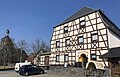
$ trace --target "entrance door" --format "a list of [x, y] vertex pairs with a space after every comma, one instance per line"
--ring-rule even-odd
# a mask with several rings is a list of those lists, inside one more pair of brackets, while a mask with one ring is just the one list
[[88, 59], [85, 54], [81, 54], [81, 55], [78, 59], [78, 61], [81, 63], [81, 67], [86, 67], [86, 64]]
[[45, 65], [49, 65], [49, 56], [45, 56]]

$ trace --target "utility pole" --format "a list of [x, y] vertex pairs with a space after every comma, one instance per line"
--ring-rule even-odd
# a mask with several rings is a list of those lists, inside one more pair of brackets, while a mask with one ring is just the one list
[[23, 42], [22, 42], [20, 50], [20, 64], [22, 61], [22, 56], [23, 46]]
[[4, 69], [5, 69], [6, 59], [6, 54], [5, 56], [6, 52], [5, 54], [6, 51], [4, 51], [4, 55], [3, 62]]
[[21, 64], [22, 56], [22, 49], [20, 47], [20, 53], [21, 51], [20, 56], [20, 62]]

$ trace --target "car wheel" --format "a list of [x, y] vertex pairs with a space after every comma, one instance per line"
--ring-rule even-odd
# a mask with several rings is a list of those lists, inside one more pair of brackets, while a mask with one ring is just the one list
[[28, 76], [30, 74], [27, 72], [26, 71], [25, 76]]
[[44, 71], [40, 71], [40, 74], [44, 74]]

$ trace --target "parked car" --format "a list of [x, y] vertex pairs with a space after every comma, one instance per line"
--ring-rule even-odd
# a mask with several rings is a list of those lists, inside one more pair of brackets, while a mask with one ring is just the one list
[[25, 75], [26, 76], [34, 74], [44, 74], [44, 70], [41, 68], [37, 66], [33, 65], [22, 65], [24, 66], [20, 67], [19, 72], [20, 75]]

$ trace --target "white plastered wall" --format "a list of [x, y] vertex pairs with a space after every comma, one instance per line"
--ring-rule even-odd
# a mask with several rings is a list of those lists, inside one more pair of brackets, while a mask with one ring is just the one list
[[120, 38], [114, 33], [110, 30], [108, 28], [107, 32], [108, 30], [108, 35], [109, 47], [112, 48], [116, 47], [120, 47]]

